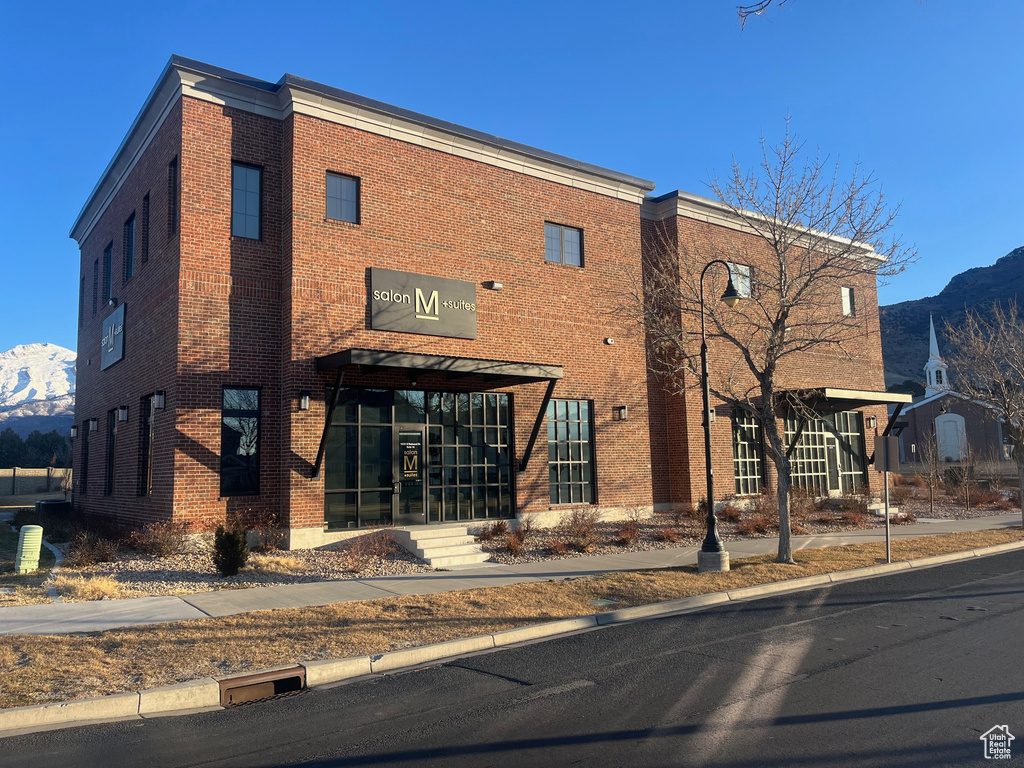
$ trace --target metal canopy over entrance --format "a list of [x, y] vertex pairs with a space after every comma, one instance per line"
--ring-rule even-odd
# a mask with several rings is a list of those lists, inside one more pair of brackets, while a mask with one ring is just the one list
[[330, 428], [343, 386], [345, 371], [355, 366], [364, 371], [396, 369], [440, 375], [442, 382], [458, 381], [461, 387], [484, 391], [531, 383], [547, 382], [547, 388], [539, 409], [528, 443], [518, 464], [518, 472], [524, 471], [531, 455], [556, 383], [565, 375], [562, 366], [468, 358], [463, 358], [368, 349], [353, 348], [315, 359], [318, 371], [338, 370], [332, 396], [328, 403], [323, 433], [311, 477], [319, 477]]

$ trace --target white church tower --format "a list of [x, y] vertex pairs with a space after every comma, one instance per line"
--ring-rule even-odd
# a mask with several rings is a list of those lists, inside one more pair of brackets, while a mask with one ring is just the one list
[[940, 355], [933, 321], [931, 314], [929, 318], [930, 334], [930, 342], [929, 357], [924, 368], [926, 379], [925, 396], [928, 397], [949, 390], [948, 367], [943, 361]]

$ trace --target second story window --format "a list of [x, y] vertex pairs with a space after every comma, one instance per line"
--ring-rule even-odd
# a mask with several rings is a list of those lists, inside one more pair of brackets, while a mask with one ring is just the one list
[[112, 297], [112, 259], [113, 243], [110, 243], [105, 249], [103, 253], [103, 286], [102, 301], [105, 305]]
[[92, 306], [92, 315], [95, 316], [97, 314], [99, 289], [99, 260], [95, 259], [93, 265]]
[[752, 266], [728, 262], [729, 275], [737, 291], [741, 297], [747, 298], [752, 295], [753, 277], [753, 271]]
[[232, 218], [231, 235], [259, 241], [261, 234], [261, 169], [245, 165], [234, 163], [232, 167]]
[[856, 310], [855, 291], [853, 287], [841, 287], [842, 307], [842, 312], [845, 317], [856, 317]]
[[546, 262], [559, 263], [583, 267], [583, 238], [581, 229], [569, 227], [551, 223], [545, 223], [545, 258]]
[[136, 219], [134, 212], [125, 223], [123, 231], [123, 284], [128, 281], [134, 276], [135, 252], [135, 241]]
[[359, 224], [360, 217], [359, 194], [360, 189], [359, 178], [328, 172], [326, 178], [326, 217], [329, 219]]

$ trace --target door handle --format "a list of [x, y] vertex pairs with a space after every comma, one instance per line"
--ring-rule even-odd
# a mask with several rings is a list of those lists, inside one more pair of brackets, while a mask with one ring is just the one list
[[402, 487], [402, 483], [400, 481], [397, 481], [393, 482], [393, 493], [397, 494], [401, 492]]

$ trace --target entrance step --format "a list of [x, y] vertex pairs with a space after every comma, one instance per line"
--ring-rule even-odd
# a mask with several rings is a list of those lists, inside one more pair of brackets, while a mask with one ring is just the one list
[[440, 527], [418, 526], [411, 528], [392, 529], [391, 534], [394, 540], [405, 549], [418, 557], [434, 568], [444, 568], [450, 566], [476, 564], [486, 561], [489, 557], [468, 533], [466, 527]]

